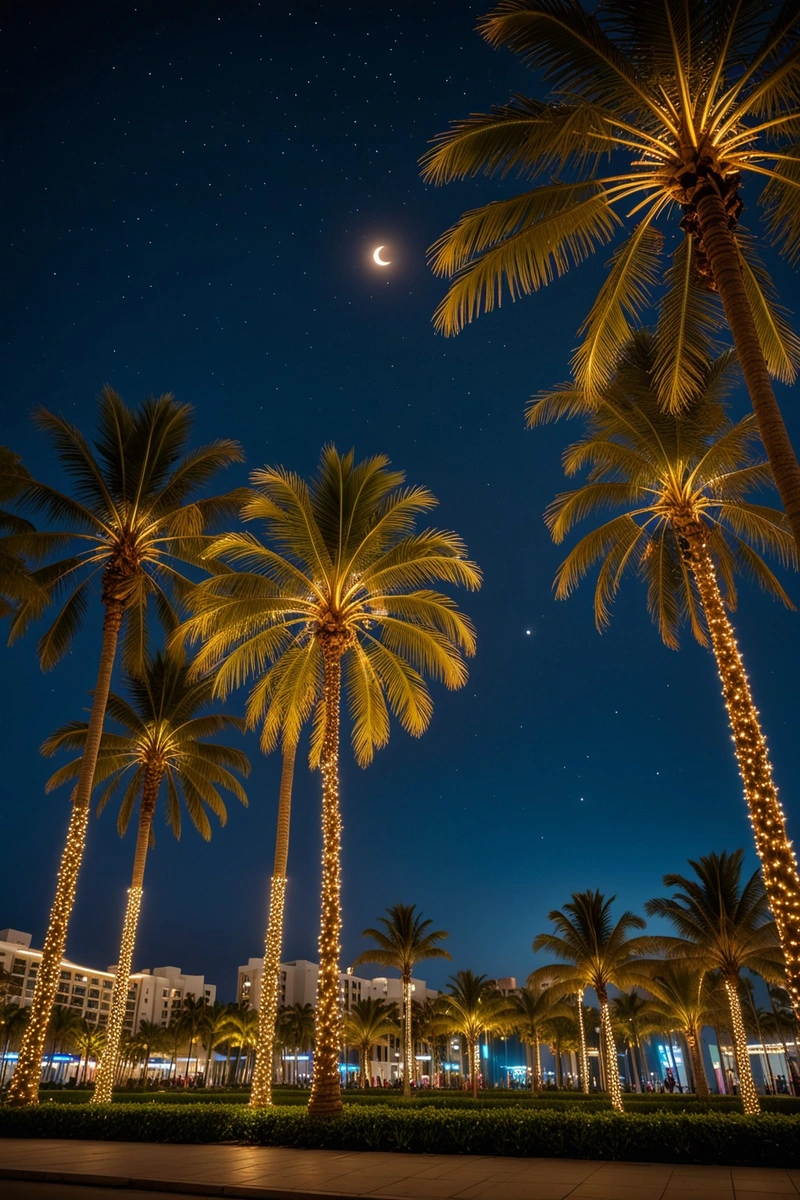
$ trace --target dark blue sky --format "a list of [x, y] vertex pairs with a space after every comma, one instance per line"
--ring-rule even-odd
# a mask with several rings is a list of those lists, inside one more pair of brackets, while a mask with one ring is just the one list
[[[364, 455], [383, 452], [442, 501], [435, 521], [459, 530], [486, 574], [483, 592], [463, 599], [479, 630], [479, 653], [463, 692], [437, 694], [434, 721], [421, 742], [399, 730], [365, 773], [343, 753], [345, 962], [361, 949], [360, 931], [393, 902], [417, 903], [449, 936], [455, 966], [523, 979], [534, 964], [529, 943], [573, 890], [597, 886], [634, 910], [659, 891], [662, 874], [709, 850], [747, 846], [751, 870], [756, 862], [712, 656], [687, 639], [679, 654], [663, 648], [647, 617], [642, 589], [631, 581], [604, 637], [593, 628], [591, 587], [557, 604], [550, 585], [563, 551], [551, 545], [540, 514], [562, 484], [559, 455], [577, 426], [525, 432], [522, 411], [529, 394], [564, 379], [579, 325], [603, 270], [602, 255], [545, 291], [477, 322], [453, 341], [434, 337], [429, 319], [443, 289], [425, 267], [425, 247], [467, 207], [498, 192], [484, 180], [433, 191], [420, 182], [415, 160], [446, 123], [534, 84], [513, 57], [490, 50], [472, 31], [484, 6], [450, 1], [399, 4], [85, 3], [19, 5], [5, 30], [11, 116], [5, 122], [6, 238], [3, 435], [35, 474], [61, 481], [28, 412], [40, 402], [91, 430], [97, 390], [108, 381], [132, 404], [152, 392], [172, 391], [197, 409], [197, 441], [227, 435], [244, 443], [248, 468], [276, 462], [310, 474], [326, 440]], [[237, 965], [260, 952], [271, 859], [279, 763], [263, 759], [251, 737], [250, 811], [231, 805], [228, 825], [207, 845], [188, 827], [178, 844], [160, 823], [149, 867], [136, 967], [173, 963], [211, 979], [231, 998]], [[47, 677], [36, 666], [33, 638], [4, 652], [1, 922], [43, 938], [67, 816], [67, 794], [43, 795], [51, 765], [37, 754], [43, 737], [84, 710], [95, 675], [99, 602], [72, 654]], [[795, 838], [800, 820], [796, 690], [800, 621], [745, 584], [735, 619]], [[69, 957], [98, 966], [114, 961], [133, 844], [119, 839], [109, 812], [92, 825], [68, 947]], [[319, 874], [318, 779], [302, 771], [297, 779], [285, 956], [315, 958]], [[778, 388], [797, 444], [800, 424], [787, 389]], [[394, 263], [382, 273], [368, 261], [378, 242]], [[779, 274], [784, 300], [796, 298], [796, 277]], [[426, 977], [443, 986], [448, 964], [435, 964]], [[247, 467], [225, 481], [244, 482]]]

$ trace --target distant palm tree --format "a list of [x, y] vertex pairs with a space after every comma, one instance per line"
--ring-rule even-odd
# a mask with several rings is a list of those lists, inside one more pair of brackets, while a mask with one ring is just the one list
[[[661, 412], [655, 393], [656, 341], [643, 332], [629, 345], [612, 383], [606, 387], [586, 420], [585, 434], [563, 456], [568, 474], [590, 468], [584, 484], [557, 497], [545, 517], [555, 541], [560, 542], [578, 520], [591, 515], [596, 525], [572, 548], [557, 574], [556, 596], [566, 598], [589, 571], [598, 566], [594, 614], [599, 629], [608, 623], [611, 605], [626, 574], [637, 573], [647, 587], [647, 605], [665, 644], [676, 649], [681, 625], [688, 621], [696, 640], [713, 648], [769, 900], [781, 937], [793, 1001], [800, 1016], [800, 875], [773, 776], [766, 742], [727, 609], [736, 607], [736, 573], [753, 576], [763, 588], [791, 607], [791, 602], [762, 555], [768, 550], [786, 565], [798, 559], [783, 512], [747, 497], [754, 487], [771, 482], [770, 470], [759, 454], [753, 416], [733, 424], [722, 403], [733, 382], [733, 360], [729, 354], [705, 365], [692, 407], [681, 418]], [[568, 389], [537, 398], [528, 415], [534, 424], [581, 410], [586, 400]]]
[[80, 1062], [75, 1083], [81, 1082], [85, 1086], [87, 1079], [90, 1058], [98, 1062], [104, 1049], [106, 1038], [106, 1030], [83, 1018], [79, 1029], [74, 1040], [74, 1047], [83, 1058], [83, 1071], [82, 1082], [80, 1078]]
[[412, 1028], [416, 1028], [417, 1036], [427, 1043], [431, 1052], [430, 1083], [431, 1087], [438, 1087], [438, 1062], [437, 1053], [438, 1047], [448, 1032], [446, 1020], [442, 1016], [440, 1009], [435, 998], [427, 998], [421, 1002], [412, 1001]]
[[204, 1071], [204, 1087], [210, 1087], [214, 1086], [213, 1067], [213, 1058], [215, 1049], [225, 1043], [231, 1034], [233, 1029], [231, 1009], [229, 1005], [216, 1001], [205, 1006], [201, 1019], [200, 1028], [200, 1036], [201, 1042], [206, 1052]]
[[553, 1006], [553, 999], [547, 987], [521, 987], [509, 997], [511, 1008], [513, 1012], [514, 1027], [523, 1043], [530, 1045], [533, 1056], [533, 1063], [531, 1073], [531, 1090], [534, 1094], [540, 1089], [542, 1082], [541, 1045], [544, 1037], [543, 1028]]
[[578, 1025], [574, 1012], [567, 1003], [563, 1002], [553, 1007], [543, 1026], [543, 1032], [554, 1061], [555, 1084], [557, 1088], [565, 1088], [563, 1054], [579, 1052], [580, 1042]]
[[[186, 1073], [187, 1077], [191, 1077], [191, 1063], [196, 1042], [198, 1042], [202, 1029], [208, 1003], [205, 997], [196, 998], [192, 992], [183, 997], [178, 1019], [182, 1028], [183, 1036], [188, 1045]], [[199, 1052], [196, 1058], [195, 1076], [199, 1068]]]
[[[206, 841], [212, 836], [206, 808], [224, 825], [228, 816], [220, 791], [224, 788], [246, 805], [248, 799], [234, 772], [249, 775], [249, 758], [237, 748], [206, 740], [228, 730], [243, 728], [242, 719], [222, 713], [198, 714], [213, 700], [213, 678], [189, 682], [186, 664], [178, 657], [159, 654], [147, 661], [141, 676], [127, 676], [126, 688], [131, 700], [110, 693], [107, 711], [123, 732], [102, 732], [95, 771], [95, 787], [105, 784], [97, 807], [100, 813], [125, 785], [117, 823], [120, 834], [126, 833], [138, 799], [139, 811], [137, 837], [110, 1010], [105, 1051], [97, 1073], [92, 1103], [111, 1102], [120, 1039], [123, 1031], [148, 850], [153, 839], [152, 825], [162, 786], [166, 784], [167, 821], [178, 838], [181, 831], [181, 798], [192, 822]], [[52, 734], [42, 745], [42, 753], [49, 756], [63, 749], [84, 750], [88, 735], [87, 722], [72, 722]], [[47, 783], [48, 791], [74, 779], [82, 768], [82, 756], [60, 768]]]
[[[252, 1052], [258, 1044], [259, 1021], [258, 1014], [254, 1009], [241, 1005], [236, 1010], [231, 1012], [229, 1039], [238, 1052], [236, 1067], [236, 1074], [237, 1082], [247, 1082]], [[244, 1051], [244, 1063], [243, 1078], [240, 1069], [242, 1065], [242, 1051]]]
[[141, 1082], [146, 1086], [148, 1082], [151, 1055], [155, 1052], [166, 1049], [169, 1043], [169, 1036], [166, 1029], [158, 1023], [147, 1021], [142, 1021], [132, 1038], [132, 1044], [137, 1049], [142, 1066]]
[[432, 959], [451, 960], [451, 954], [436, 944], [450, 935], [445, 930], [429, 931], [432, 920], [423, 918], [416, 911], [416, 906], [398, 904], [386, 909], [388, 916], [377, 918], [381, 929], [369, 928], [364, 930], [362, 936], [371, 938], [377, 945], [362, 952], [354, 961], [353, 967], [372, 962], [398, 970], [401, 976], [403, 997], [402, 1010], [402, 1032], [404, 1051], [403, 1090], [405, 1096], [410, 1096], [414, 1062], [412, 1018], [412, 975], [415, 964]]
[[626, 910], [614, 924], [610, 910], [617, 896], [606, 899], [598, 890], [572, 894], [571, 902], [547, 914], [556, 932], [538, 934], [533, 942], [534, 952], [547, 951], [560, 961], [557, 965], [540, 968], [532, 973], [528, 981], [529, 988], [546, 981], [552, 988], [554, 996], [576, 995], [588, 986], [594, 990], [600, 1007], [602, 1051], [605, 1055], [608, 1084], [612, 1106], [619, 1111], [623, 1111], [617, 1055], [611, 1023], [608, 989], [611, 985], [624, 989], [644, 983], [635, 959], [653, 949], [652, 939], [645, 937], [630, 937], [631, 932], [645, 928], [644, 919]]
[[646, 1062], [643, 1058], [642, 1041], [651, 1034], [664, 1030], [665, 1024], [661, 1011], [657, 1009], [653, 1001], [639, 995], [637, 989], [622, 993], [611, 1000], [611, 1010], [612, 1027], [624, 1041], [630, 1054], [634, 1088], [637, 1093], [642, 1093], [642, 1080], [647, 1080]]
[[398, 1030], [398, 1014], [396, 1005], [374, 997], [366, 997], [353, 1003], [349, 1012], [345, 1015], [344, 1028], [344, 1040], [346, 1045], [351, 1045], [357, 1050], [359, 1057], [359, 1082], [362, 1089], [369, 1086], [370, 1073], [369, 1069], [371, 1050], [375, 1044], [382, 1043]]
[[27, 1022], [29, 1012], [28, 1008], [13, 1002], [4, 1002], [0, 1008], [0, 1061], [0, 1088], [2, 1088], [5, 1080], [8, 1054], [16, 1040], [21, 1036]]
[[312, 757], [322, 774], [323, 869], [314, 1073], [309, 1113], [331, 1116], [341, 1112], [339, 1061], [340, 1034], [341, 824], [339, 797], [339, 720], [342, 685], [350, 701], [353, 745], [358, 763], [366, 766], [390, 735], [390, 710], [409, 733], [420, 736], [429, 724], [433, 708], [424, 675], [457, 689], [467, 681], [465, 656], [475, 653], [474, 629], [449, 597], [425, 585], [442, 582], [478, 588], [481, 577], [457, 534], [431, 529], [415, 532], [416, 518], [434, 506], [436, 500], [425, 488], [403, 488], [404, 479], [381, 455], [356, 464], [352, 452], [341, 456], [329, 445], [311, 484], [281, 468], [253, 472], [253, 493], [243, 510], [244, 519], [264, 521], [270, 546], [251, 533], [231, 534], [215, 543], [210, 553], [243, 570], [203, 582], [192, 596], [195, 615], [184, 627], [188, 636], [203, 640], [195, 663], [199, 672], [218, 667], [217, 686], [221, 695], [257, 673], [263, 696], [288, 678], [301, 693], [309, 681], [317, 681]]
[[676, 959], [652, 963], [653, 975], [647, 989], [654, 995], [653, 1008], [661, 1014], [666, 1027], [677, 1029], [685, 1039], [688, 1047], [696, 1095], [703, 1100], [708, 1099], [710, 1094], [702, 1054], [702, 1028], [707, 1025], [718, 1026], [725, 1018], [724, 1011], [727, 1007], [718, 975], [693, 962]]
[[758, 1113], [760, 1105], [752, 1074], [740, 997], [742, 969], [750, 969], [774, 984], [782, 979], [783, 961], [775, 924], [770, 918], [767, 899], [759, 870], [742, 884], [743, 851], [712, 853], [689, 863], [695, 874], [694, 879], [675, 873], [664, 875], [664, 887], [676, 889], [673, 896], [649, 900], [644, 907], [649, 915], [666, 918], [677, 931], [679, 937], [659, 939], [671, 957], [683, 959], [701, 969], [720, 972], [728, 1002], [737, 1074], [745, 1113]]
[[467, 1044], [469, 1071], [473, 1098], [477, 1099], [480, 1072], [480, 1037], [488, 1032], [504, 1031], [513, 1027], [514, 1013], [510, 1002], [485, 975], [478, 975], [467, 968], [450, 977], [447, 993], [439, 998], [441, 1010], [451, 1029], [463, 1037]]
[[666, 217], [686, 232], [673, 257], [661, 320], [665, 332], [657, 372], [662, 403], [675, 412], [684, 407], [704, 366], [708, 341], [723, 315], [731, 331], [759, 427], [798, 549], [800, 545], [800, 469], [770, 382], [770, 374], [790, 383], [796, 375], [800, 343], [775, 302], [774, 288], [749, 235], [737, 227], [745, 193], [759, 186], [768, 234], [791, 262], [800, 259], [800, 174], [796, 152], [800, 15], [792, 0], [738, 0], [730, 5], [669, 0], [654, 4], [610, 0], [589, 10], [578, 0], [503, 0], [478, 25], [490, 45], [510, 48], [552, 88], [545, 102], [520, 96], [486, 114], [474, 114], [437, 139], [423, 161], [425, 178], [435, 184], [472, 176], [518, 174], [532, 190], [470, 210], [431, 248], [434, 271], [455, 278], [435, 317], [438, 328], [450, 334], [503, 299], [537, 290], [605, 244], [637, 214], [637, 222], [617, 248], [581, 332], [584, 336], [573, 362], [580, 387], [595, 394], [609, 382], [632, 325], [662, 279], [663, 234], [657, 224]]
[[48, 1082], [53, 1082], [58, 1076], [59, 1070], [54, 1063], [58, 1054], [74, 1048], [75, 1042], [80, 1033], [82, 1016], [77, 1010], [65, 1005], [53, 1005], [50, 1018], [48, 1022], [47, 1033], [51, 1046], [50, 1066]]
[[[140, 670], [145, 660], [147, 612], [151, 600], [167, 629], [177, 625], [176, 607], [191, 585], [184, 566], [198, 563], [210, 541], [205, 528], [236, 509], [239, 492], [216, 498], [198, 495], [218, 470], [242, 459], [237, 443], [221, 440], [192, 452], [188, 449], [193, 410], [168, 395], [146, 401], [138, 410], [130, 410], [110, 387], [100, 393], [97, 436], [93, 447], [73, 424], [39, 407], [34, 418], [49, 439], [73, 487], [72, 495], [10, 471], [0, 486], [19, 486], [20, 501], [50, 516], [58, 531], [18, 534], [11, 548], [35, 561], [54, 545], [75, 544], [73, 555], [34, 570], [32, 578], [53, 599], [67, 594], [54, 621], [38, 642], [42, 669], [50, 669], [67, 653], [86, 614], [93, 588], [98, 582], [104, 611], [102, 645], [82, 764], [73, 799], [69, 826], [27, 1027], [8, 1097], [10, 1104], [36, 1103], [47, 1024], [55, 998], [86, 834], [97, 757], [120, 631], [125, 628], [124, 657], [129, 670]], [[11, 623], [12, 641], [43, 611], [38, 601], [20, 605]]]

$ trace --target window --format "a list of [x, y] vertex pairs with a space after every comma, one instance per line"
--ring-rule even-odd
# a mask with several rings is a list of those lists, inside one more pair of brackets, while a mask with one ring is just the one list
[[162, 992], [162, 997], [166, 999], [169, 995], [169, 989], [163, 989]]
[[108, 980], [103, 980], [102, 985], [103, 989], [107, 990], [111, 990], [113, 986], [112, 981]]
[[91, 1009], [94, 1010], [98, 1009], [99, 1002], [96, 1000], [92, 1000], [88, 1000], [86, 1005], [87, 1009]]
[[60, 973], [60, 979], [65, 980], [72, 980], [72, 972], [63, 970]]
[[99, 988], [91, 988], [89, 991], [89, 996], [94, 999], [99, 998], [100, 994]]

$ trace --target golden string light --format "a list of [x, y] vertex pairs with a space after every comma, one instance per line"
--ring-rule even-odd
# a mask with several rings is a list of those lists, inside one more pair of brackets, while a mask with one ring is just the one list
[[617, 1056], [617, 1050], [612, 1030], [610, 1010], [607, 997], [599, 997], [601, 1013], [601, 1035], [604, 1041], [606, 1060], [606, 1071], [608, 1088], [613, 1109], [619, 1112], [624, 1112]]
[[323, 838], [321, 912], [313, 1077], [308, 1109], [310, 1114], [324, 1116], [337, 1115], [342, 1109], [339, 1063], [342, 1028], [339, 978], [341, 923], [341, 882], [340, 878], [341, 826], [338, 773], [339, 711], [341, 680], [341, 656], [344, 646], [327, 638], [323, 643], [325, 727], [320, 764], [322, 779], [322, 824]]
[[579, 1036], [579, 1053], [581, 1086], [583, 1093], [588, 1094], [589, 1090], [589, 1079], [588, 1058], [583, 1007], [584, 990], [580, 989], [577, 994], [577, 1016]]
[[760, 1112], [760, 1102], [753, 1078], [747, 1044], [747, 1040], [739, 995], [737, 979], [725, 978], [724, 985], [728, 999], [731, 1018], [731, 1029], [740, 1093], [745, 1114], [753, 1115]]
[[405, 1076], [411, 1084], [414, 1079], [413, 1065], [414, 1061], [412, 1019], [412, 985], [410, 976], [403, 984], [404, 1024], [404, 1055], [405, 1059], [404, 1070]]
[[73, 905], [78, 875], [84, 850], [89, 814], [88, 805], [73, 804], [66, 841], [60, 865], [55, 896], [34, 989], [28, 1022], [24, 1032], [17, 1062], [9, 1087], [7, 1099], [8, 1104], [23, 1106], [38, 1103], [42, 1063], [49, 1021], [56, 995], [66, 943], [68, 921]]
[[106, 1033], [106, 1042], [98, 1069], [91, 1103], [111, 1103], [113, 1089], [122, 1034], [124, 1026], [135, 942], [143, 894], [143, 887], [129, 887], [118, 963], [112, 993], [109, 1018]]
[[254, 1107], [270, 1106], [272, 1102], [272, 1081], [276, 1023], [278, 1011], [280, 959], [286, 886], [286, 876], [273, 876], [270, 888], [269, 910], [260, 996], [258, 1038], [249, 1106]]
[[706, 616], [733, 735], [734, 745], [762, 869], [764, 884], [778, 932], [785, 960], [787, 988], [796, 1017], [800, 1020], [800, 879], [795, 851], [787, 835], [785, 817], [774, 781], [767, 748], [734, 632], [725, 610], [713, 564], [703, 536], [690, 537], [690, 562]]

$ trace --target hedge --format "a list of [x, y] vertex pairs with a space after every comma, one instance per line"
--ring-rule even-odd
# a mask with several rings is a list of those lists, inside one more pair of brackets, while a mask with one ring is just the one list
[[237, 1105], [199, 1104], [180, 1106], [150, 1102], [103, 1107], [47, 1104], [29, 1108], [0, 1108], [0, 1137], [74, 1138], [165, 1143], [199, 1143], [232, 1142], [268, 1146], [454, 1154], [492, 1155], [787, 1167], [800, 1167], [800, 1117], [769, 1113], [748, 1117], [733, 1113], [695, 1112], [625, 1113], [541, 1110], [521, 1107], [476, 1110], [347, 1105], [336, 1119], [311, 1118], [295, 1106], [254, 1111]]

